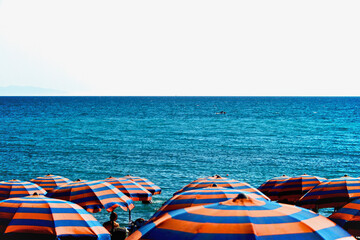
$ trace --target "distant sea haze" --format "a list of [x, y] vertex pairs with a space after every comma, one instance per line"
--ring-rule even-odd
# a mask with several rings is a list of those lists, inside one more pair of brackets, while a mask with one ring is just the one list
[[[128, 174], [146, 177], [163, 188], [162, 194], [154, 196], [154, 203], [149, 205], [136, 205], [132, 215], [134, 219], [139, 217], [148, 218], [176, 191], [194, 179], [217, 174], [249, 183], [256, 187], [268, 179], [285, 174], [289, 176], [308, 174], [329, 178], [341, 177], [345, 174], [359, 178], [358, 163], [360, 155], [360, 98], [348, 97], [155, 97], [0, 97], [0, 175], [3, 180], [16, 179], [29, 180], [35, 177], [50, 173], [64, 176], [72, 180], [80, 179], [93, 180], [103, 179], [110, 176], [121, 177]], [[108, 220], [108, 214], [104, 211], [95, 216], [101, 221]], [[120, 222], [127, 222], [127, 214], [118, 210]], [[227, 114], [215, 114], [223, 111]]]
[[7, 86], [5, 87], [0, 87], [0, 96], [57, 96], [66, 95], [67, 93], [66, 91], [44, 88], [29, 86]]

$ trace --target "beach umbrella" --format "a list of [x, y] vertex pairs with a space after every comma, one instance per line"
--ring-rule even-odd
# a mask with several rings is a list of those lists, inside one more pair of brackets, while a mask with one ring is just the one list
[[136, 176], [135, 176], [128, 175], [124, 177], [127, 178], [139, 184], [154, 195], [161, 194], [161, 188], [153, 183], [154, 182], [149, 181], [148, 179]]
[[351, 234], [355, 236], [360, 236], [360, 199], [356, 199], [351, 202], [347, 204], [337, 211], [328, 217], [330, 219], [345, 229]]
[[34, 194], [35, 192], [39, 194], [43, 195], [47, 192], [45, 190], [36, 184], [26, 181], [22, 181], [14, 179], [13, 180], [5, 181], [1, 181], [0, 184], [0, 200], [6, 199], [9, 198], [22, 197]]
[[0, 239], [9, 240], [71, 240], [110, 240], [110, 234], [93, 216], [76, 204], [66, 201], [48, 198], [44, 196], [36, 195], [24, 197], [7, 199], [0, 202]]
[[201, 188], [205, 188], [211, 186], [215, 184], [219, 187], [223, 187], [228, 188], [241, 190], [257, 194], [261, 196], [265, 195], [262, 193], [257, 189], [251, 186], [250, 184], [232, 179], [224, 178], [218, 175], [214, 175], [216, 176], [201, 178], [197, 179], [185, 186], [180, 190], [173, 194], [176, 195], [182, 192], [196, 189]]
[[98, 181], [85, 181], [79, 180], [74, 182], [64, 185], [58, 187], [48, 194], [48, 197], [50, 197], [70, 201], [75, 203], [79, 205], [88, 211], [94, 213], [99, 212], [103, 208], [110, 212], [119, 207], [125, 211], [130, 210], [134, 208], [133, 201], [109, 183]]
[[327, 179], [319, 177], [307, 175], [308, 174], [303, 174], [303, 175], [292, 177], [284, 181], [276, 186], [271, 190], [269, 191], [271, 196], [273, 194], [278, 196], [278, 200], [279, 202], [295, 204], [301, 197], [314, 187], [321, 183], [322, 182], [326, 181]]
[[267, 196], [272, 200], [274, 201], [278, 200], [278, 198], [277, 194], [269, 192], [271, 190], [277, 186], [277, 185], [290, 178], [289, 176], [283, 175], [282, 176], [273, 178], [269, 180], [268, 180], [259, 187], [258, 190], [265, 194]]
[[296, 205], [311, 209], [326, 208], [340, 208], [349, 202], [357, 198], [360, 198], [360, 178], [353, 178], [346, 175], [343, 177], [329, 180], [321, 183], [313, 188], [302, 197]]
[[55, 175], [54, 175], [49, 174], [45, 176], [41, 176], [30, 180], [30, 182], [34, 183], [38, 185], [47, 191], [51, 191], [53, 189], [57, 187], [71, 182], [70, 180], [64, 177]]
[[175, 195], [163, 204], [161, 208], [150, 218], [150, 222], [158, 218], [168, 212], [171, 211], [183, 208], [202, 205], [206, 205], [225, 201], [237, 197], [241, 193], [245, 194], [247, 197], [256, 199], [264, 201], [270, 201], [270, 199], [253, 193], [249, 193], [241, 190], [235, 189], [226, 188], [218, 187], [216, 185], [205, 188], [197, 189], [183, 192]]
[[208, 205], [198, 206], [172, 211], [165, 214], [153, 222], [149, 222], [127, 238], [127, 240], [133, 240], [144, 239], [148, 240], [163, 239], [177, 239], [188, 240], [192, 239], [201, 240], [228, 240], [232, 239], [243, 240], [290, 240], [333, 240], [337, 239], [346, 240], [355, 239], [344, 230], [331, 221], [324, 217], [305, 209], [290, 205], [267, 201], [261, 201], [247, 197], [243, 194], [239, 194], [236, 198], [222, 202]]
[[124, 194], [130, 198], [134, 201], [151, 201], [152, 197], [152, 194], [147, 190], [140, 185], [127, 178], [119, 178], [109, 177], [109, 178], [102, 180], [102, 181], [110, 183], [112, 185], [118, 189]]

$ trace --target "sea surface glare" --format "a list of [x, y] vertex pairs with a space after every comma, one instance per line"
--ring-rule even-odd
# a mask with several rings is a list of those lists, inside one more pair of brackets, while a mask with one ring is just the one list
[[[268, 179], [285, 174], [290, 176], [307, 174], [331, 178], [339, 177], [347, 174], [353, 177], [359, 177], [360, 143], [360, 98], [346, 97], [334, 98], [328, 97], [148, 97], [0, 97], [0, 180], [20, 179], [27, 180], [50, 173], [63, 176], [70, 179], [99, 180], [110, 176], [119, 177], [129, 174], [148, 178], [162, 188], [162, 194], [154, 196], [153, 204], [145, 205], [137, 202], [132, 214], [133, 219], [141, 217], [148, 219], [174, 192], [195, 179], [216, 174], [238, 180], [247, 182], [256, 187]], [[123, 225], [127, 223], [128, 213], [118, 208], [119, 220]], [[108, 220], [109, 213], [104, 210], [94, 216], [101, 222]], [[227, 114], [215, 114], [223, 110]]]

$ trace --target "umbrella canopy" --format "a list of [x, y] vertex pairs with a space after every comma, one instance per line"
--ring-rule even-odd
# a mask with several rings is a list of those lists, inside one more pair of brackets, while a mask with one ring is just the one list
[[247, 183], [238, 181], [233, 179], [224, 178], [218, 175], [215, 175], [215, 176], [203, 178], [200, 178], [183, 187], [181, 190], [177, 191], [174, 195], [176, 195], [182, 192], [196, 189], [201, 188], [205, 188], [211, 186], [215, 184], [219, 187], [223, 187], [227, 188], [236, 189], [248, 192], [254, 193], [263, 196], [265, 195], [258, 190]]
[[11, 198], [22, 197], [30, 195], [37, 193], [42, 195], [46, 194], [46, 191], [42, 188], [36, 184], [26, 181], [22, 181], [14, 179], [13, 180], [5, 181], [1, 181], [0, 184], [0, 200]]
[[273, 194], [278, 196], [278, 200], [279, 202], [295, 204], [301, 197], [314, 187], [321, 183], [322, 182], [326, 181], [327, 179], [319, 177], [307, 175], [308, 174], [303, 174], [303, 175], [292, 177], [284, 181], [276, 186], [271, 190], [269, 191], [271, 196], [271, 194]]
[[12, 198], [0, 202], [0, 239], [33, 240], [66, 240], [70, 239], [89, 240], [110, 240], [110, 234], [94, 217], [79, 206], [73, 203], [61, 200], [48, 198], [44, 196], [35, 195], [21, 198]]
[[149, 219], [152, 221], [158, 218], [168, 212], [171, 211], [183, 208], [202, 205], [206, 205], [225, 201], [237, 197], [241, 192], [250, 198], [252, 198], [264, 201], [268, 201], [271, 199], [252, 193], [250, 193], [236, 189], [232, 189], [219, 187], [215, 186], [211, 186], [206, 188], [205, 188], [186, 191], [174, 196], [162, 205], [162, 207]]
[[49, 197], [70, 201], [76, 203], [81, 206], [89, 212], [93, 212], [94, 213], [99, 212], [103, 208], [110, 212], [119, 207], [125, 211], [130, 210], [134, 208], [133, 201], [109, 183], [98, 181], [81, 181], [79, 180], [74, 182], [58, 187], [48, 194]]
[[48, 174], [48, 175], [35, 178], [29, 181], [32, 182], [38, 185], [47, 191], [51, 191], [53, 189], [57, 187], [71, 182], [70, 180], [64, 177]]
[[147, 190], [140, 185], [127, 178], [118, 178], [110, 177], [102, 181], [110, 183], [112, 185], [118, 189], [124, 194], [130, 198], [134, 201], [151, 201], [152, 197], [152, 194]]
[[270, 198], [270, 199], [274, 201], [278, 200], [278, 198], [277, 194], [271, 193], [270, 190], [274, 188], [279, 184], [290, 178], [289, 176], [283, 175], [282, 176], [273, 178], [267, 181], [261, 185], [258, 189], [260, 191]]
[[330, 219], [345, 229], [351, 234], [355, 236], [360, 236], [360, 199], [357, 199], [347, 204], [336, 212], [329, 216], [329, 220]]
[[176, 210], [168, 213], [153, 222], [148, 223], [137, 231], [130, 235], [127, 240], [132, 240], [145, 239], [149, 240], [158, 239], [177, 239], [188, 240], [192, 239], [203, 240], [228, 240], [232, 239], [243, 240], [253, 239], [262, 240], [268, 240], [272, 239], [283, 240], [307, 240], [314, 239], [318, 240], [322, 239], [333, 240], [337, 239], [346, 240], [354, 239], [344, 230], [331, 221], [324, 217], [305, 209], [294, 206], [267, 201], [260, 201], [255, 199], [247, 198], [242, 193], [236, 198], [223, 202], [209, 205], [199, 206]]
[[297, 204], [303, 207], [311, 209], [324, 208], [339, 208], [343, 206], [354, 199], [360, 198], [360, 178], [354, 178], [346, 176], [340, 178], [332, 179], [326, 182], [323, 182], [316, 186], [301, 198]]
[[143, 187], [147, 190], [153, 195], [161, 194], [161, 188], [156, 185], [152, 182], [145, 178], [143, 178], [141, 177], [128, 175], [124, 177], [127, 178], [135, 182]]

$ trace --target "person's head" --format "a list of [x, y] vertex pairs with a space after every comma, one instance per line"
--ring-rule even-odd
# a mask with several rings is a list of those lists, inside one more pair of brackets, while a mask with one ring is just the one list
[[112, 221], [116, 221], [118, 217], [116, 213], [113, 211], [112, 211], [110, 215], [110, 220]]

